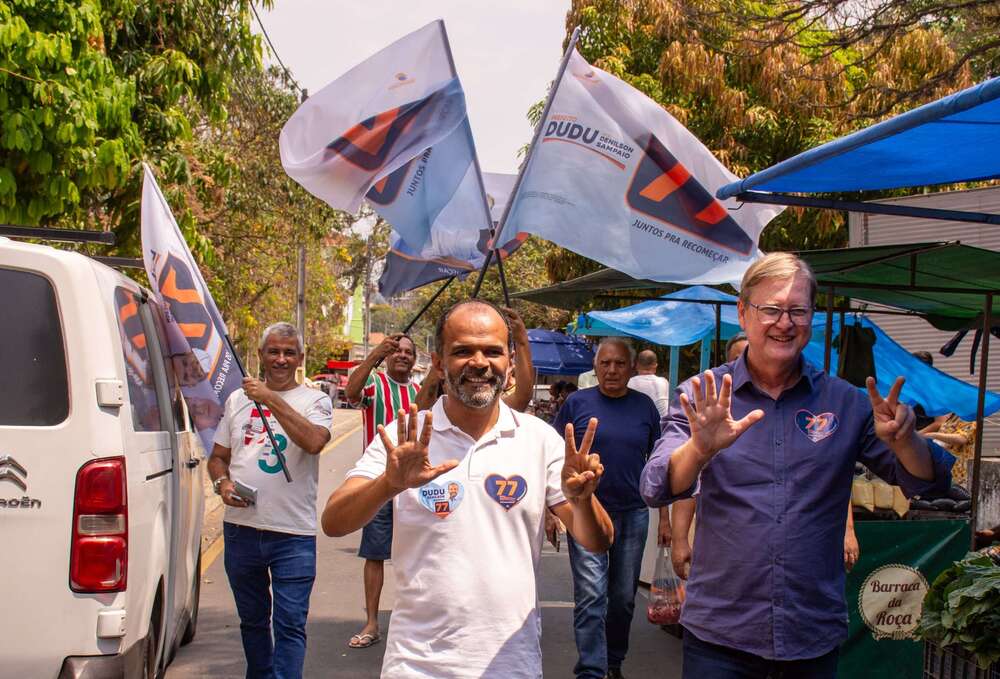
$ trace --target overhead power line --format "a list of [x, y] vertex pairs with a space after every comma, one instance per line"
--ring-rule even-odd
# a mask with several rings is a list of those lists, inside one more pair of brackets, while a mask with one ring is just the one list
[[298, 83], [282, 60], [279, 54], [270, 38], [268, 33], [252, 1], [250, 5], [252, 11], [270, 49], [275, 58], [296, 90], [300, 93], [306, 92]]

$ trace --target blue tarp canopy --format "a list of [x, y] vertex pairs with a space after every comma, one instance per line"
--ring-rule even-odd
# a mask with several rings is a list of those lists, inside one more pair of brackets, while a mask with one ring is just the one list
[[[656, 344], [675, 346], [691, 344], [715, 335], [715, 305], [687, 302], [683, 299], [735, 302], [737, 297], [703, 286], [692, 287], [662, 296], [668, 302], [650, 301], [613, 311], [596, 311], [581, 315], [577, 322], [575, 333], [581, 335], [628, 335]], [[849, 325], [857, 323], [874, 331], [876, 338], [873, 350], [878, 388], [883, 395], [887, 394], [897, 376], [907, 377], [900, 397], [911, 405], [921, 404], [928, 415], [935, 416], [953, 412], [964, 420], [975, 421], [978, 389], [922, 362], [898, 344], [868, 317], [849, 315], [845, 322]], [[803, 352], [804, 358], [820, 368], [824, 363], [825, 314], [815, 314], [812, 339]], [[721, 309], [721, 338], [726, 339], [739, 330], [735, 305], [723, 305]], [[987, 416], [1000, 409], [1000, 395], [987, 391], [984, 411]], [[831, 371], [835, 373], [838, 359], [835, 345], [831, 354]], [[839, 335], [839, 319], [834, 316], [833, 337]]]
[[528, 332], [533, 364], [539, 374], [552, 375], [578, 375], [593, 368], [594, 355], [588, 344], [578, 337], [543, 329], [529, 329]]
[[826, 193], [892, 189], [1000, 178], [1000, 78], [994, 78], [978, 85], [925, 105], [862, 130], [807, 151], [736, 182], [721, 187], [717, 193], [719, 198], [728, 198], [747, 191], [786, 193]]
[[726, 339], [740, 330], [735, 305], [736, 297], [706, 286], [692, 286], [660, 297], [668, 302], [648, 301], [611, 311], [593, 311], [580, 315], [574, 333], [584, 335], [631, 335], [662, 346], [684, 346], [692, 344], [715, 334], [715, 306], [711, 304], [691, 303], [682, 300], [720, 301], [724, 303], [721, 307], [721, 338]]

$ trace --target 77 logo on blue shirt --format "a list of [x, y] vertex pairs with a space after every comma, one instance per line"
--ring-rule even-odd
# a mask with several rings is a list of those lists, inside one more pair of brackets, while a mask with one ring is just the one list
[[839, 419], [834, 413], [830, 412], [814, 414], [810, 411], [805, 409], [800, 409], [796, 414], [795, 422], [798, 427], [813, 443], [817, 443], [833, 434], [839, 426]]

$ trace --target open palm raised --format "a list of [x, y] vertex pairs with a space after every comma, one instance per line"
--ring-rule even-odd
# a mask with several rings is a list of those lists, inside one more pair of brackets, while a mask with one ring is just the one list
[[459, 464], [458, 460], [450, 459], [436, 466], [430, 464], [428, 452], [432, 429], [432, 413], [427, 411], [419, 437], [417, 436], [418, 420], [418, 410], [415, 404], [410, 406], [409, 416], [402, 408], [397, 412], [397, 444], [393, 444], [383, 426], [379, 425], [377, 431], [387, 452], [385, 477], [390, 487], [398, 492], [411, 488], [420, 487], [453, 469]]
[[695, 399], [693, 405], [686, 394], [680, 394], [680, 401], [689, 422], [692, 442], [701, 457], [708, 459], [723, 449], [728, 447], [751, 426], [764, 417], [764, 412], [757, 408], [738, 420], [733, 420], [731, 412], [732, 379], [729, 373], [723, 376], [721, 389], [717, 394], [715, 374], [708, 370], [704, 374], [704, 390], [702, 386], [702, 379], [698, 377], [692, 378], [693, 391]]

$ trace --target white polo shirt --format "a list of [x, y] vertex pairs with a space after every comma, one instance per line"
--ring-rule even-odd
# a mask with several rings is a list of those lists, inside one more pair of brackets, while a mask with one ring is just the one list
[[[444, 410], [445, 396], [433, 405], [433, 433], [428, 451], [431, 465], [458, 458], [460, 465], [427, 485], [400, 493], [394, 500], [392, 548], [397, 594], [388, 634], [381, 677], [402, 678], [465, 678], [503, 676], [507, 679], [536, 679], [542, 676], [540, 640], [541, 626], [535, 579], [544, 537], [544, 509], [565, 502], [561, 489], [564, 441], [551, 427], [536, 417], [513, 411], [501, 402], [498, 423], [477, 442], [451, 424]], [[385, 471], [386, 451], [377, 436], [349, 475], [375, 479]], [[389, 427], [388, 434], [395, 441], [396, 427]]]

